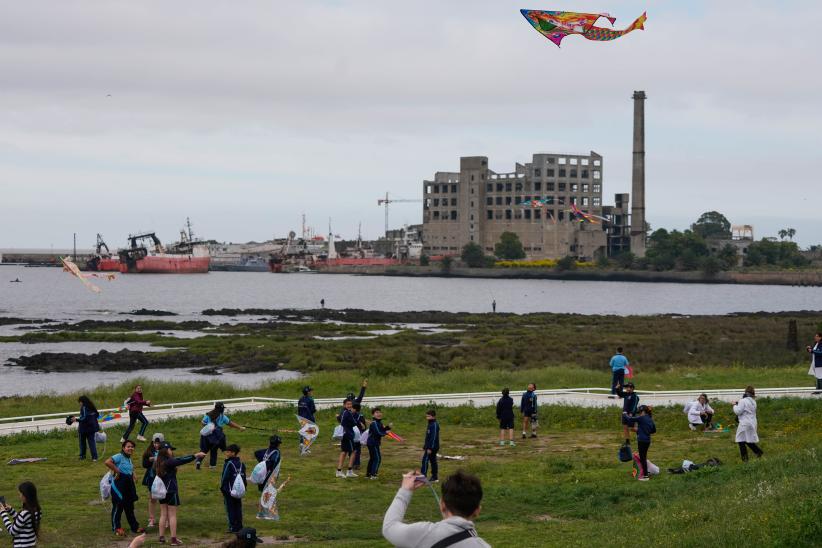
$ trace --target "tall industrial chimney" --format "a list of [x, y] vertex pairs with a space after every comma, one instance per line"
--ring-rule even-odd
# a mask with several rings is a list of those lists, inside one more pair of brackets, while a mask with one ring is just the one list
[[646, 96], [645, 91], [635, 91], [633, 95], [634, 107], [633, 146], [632, 193], [631, 199], [632, 203], [631, 210], [631, 252], [637, 257], [644, 257], [646, 252], [645, 209], [645, 159], [644, 138], [645, 132], [644, 103]]

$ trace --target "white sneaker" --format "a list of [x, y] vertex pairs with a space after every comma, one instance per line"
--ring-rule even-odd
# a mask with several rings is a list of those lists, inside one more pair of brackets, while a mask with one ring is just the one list
[[344, 473], [339, 470], [337, 470], [335, 476], [338, 478], [345, 478], [346, 476]]
[[689, 427], [691, 431], [696, 431], [697, 427], [692, 424], [689, 424]]
[[146, 440], [145, 436], [139, 435], [137, 437], [138, 442], [139, 441], [145, 442]]
[[649, 481], [649, 476], [640, 476], [642, 477], [638, 478], [638, 481]]
[[358, 477], [358, 474], [354, 473], [352, 470], [348, 470], [346, 476], [344, 477], [350, 478], [354, 478]]

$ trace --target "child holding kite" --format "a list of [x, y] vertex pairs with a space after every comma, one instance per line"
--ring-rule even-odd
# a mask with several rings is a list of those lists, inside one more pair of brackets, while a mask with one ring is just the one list
[[[169, 543], [172, 546], [180, 546], [184, 543], [177, 538], [177, 509], [180, 504], [179, 487], [176, 475], [179, 466], [195, 461], [195, 459], [202, 460], [205, 456], [204, 452], [177, 458], [172, 454], [175, 449], [169, 441], [163, 441], [160, 447], [154, 466], [156, 476], [163, 484], [165, 496], [159, 499], [161, 513], [159, 525], [159, 542], [163, 545], [166, 541], [164, 534], [167, 526], [172, 536]], [[151, 495], [154, 496], [154, 488]]]
[[648, 481], [650, 478], [648, 471], [647, 457], [649, 448], [651, 444], [651, 435], [656, 433], [656, 429], [655, 424], [652, 418], [652, 408], [646, 405], [642, 405], [638, 407], [639, 416], [628, 416], [626, 412], [623, 412], [623, 417], [627, 420], [629, 426], [637, 425], [637, 442], [641, 468], [639, 481]]
[[[258, 463], [265, 463], [266, 473], [264, 480], [258, 483], [258, 490], [262, 493], [267, 485], [271, 483], [276, 483], [279, 477], [281, 462], [281, 454], [279, 448], [282, 441], [278, 435], [270, 436], [268, 448], [255, 451], [254, 455]], [[262, 498], [261, 500], [256, 518], [259, 519], [270, 519], [271, 517], [266, 509], [262, 504]]]
[[228, 533], [237, 533], [243, 528], [242, 505], [242, 494], [236, 492], [234, 486], [238, 478], [241, 478], [244, 488], [247, 484], [245, 466], [239, 458], [240, 448], [237, 444], [232, 444], [227, 446], [224, 452], [226, 457], [223, 468], [221, 479], [220, 490], [223, 495], [228, 521]]
[[129, 413], [129, 424], [120, 441], [122, 442], [129, 438], [129, 436], [138, 420], [142, 423], [137, 438], [138, 441], [146, 441], [144, 434], [148, 425], [148, 421], [143, 412], [143, 408], [147, 406], [151, 406], [151, 400], [143, 400], [143, 391], [141, 385], [136, 385], [132, 394], [125, 402]]
[[426, 419], [428, 423], [424, 442], [421, 467], [420, 472], [423, 476], [427, 475], [429, 463], [431, 467], [431, 476], [429, 481], [433, 483], [438, 482], [438, 469], [437, 454], [439, 449], [440, 441], [439, 437], [440, 431], [439, 424], [436, 419], [436, 410], [432, 408], [426, 412]]
[[388, 434], [390, 426], [382, 424], [382, 413], [381, 408], [375, 407], [372, 411], [372, 421], [368, 429], [368, 436], [366, 444], [369, 452], [369, 460], [366, 477], [371, 480], [376, 480], [378, 477], [378, 473], [381, 462], [381, 439]]
[[110, 469], [113, 476], [111, 483], [111, 492], [112, 504], [111, 521], [112, 531], [118, 536], [125, 536], [125, 531], [122, 527], [121, 519], [124, 512], [132, 532], [138, 535], [146, 531], [139, 526], [134, 511], [134, 504], [139, 498], [136, 491], [134, 468], [132, 458], [136, 444], [130, 440], [126, 440], [121, 447], [121, 452], [107, 459], [104, 464]]
[[[205, 414], [202, 420], [203, 428], [201, 429], [200, 446], [201, 452], [209, 454], [209, 464], [211, 469], [216, 468], [217, 458], [217, 449], [224, 451], [226, 450], [226, 437], [223, 431], [223, 426], [228, 426], [242, 431], [246, 429], [231, 420], [228, 416], [224, 414], [225, 406], [222, 402], [217, 402], [213, 410]], [[195, 468], [200, 469], [203, 458], [198, 458]]]

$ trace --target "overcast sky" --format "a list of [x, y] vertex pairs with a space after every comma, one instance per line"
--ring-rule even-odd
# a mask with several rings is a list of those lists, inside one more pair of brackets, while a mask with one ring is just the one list
[[[822, 243], [819, 209], [822, 110], [820, 69], [822, 1], [794, 1], [785, 9], [771, 1], [556, 1], [544, 4], [505, 0], [415, 0], [401, 3], [382, 0], [106, 1], [60, 0], [29, 2], [3, 0], [0, 27], [0, 247], [68, 247], [74, 231], [82, 248], [91, 246], [98, 231], [114, 246], [122, 246], [129, 232], [152, 229], [169, 242], [189, 216], [199, 236], [227, 241], [263, 240], [299, 229], [301, 212], [323, 233], [331, 217], [334, 232], [350, 238], [361, 221], [365, 237], [377, 237], [383, 230], [384, 215], [376, 200], [387, 191], [397, 198], [421, 198], [422, 180], [439, 171], [458, 171], [460, 156], [487, 155], [495, 171], [509, 171], [536, 152], [601, 153], [606, 163], [603, 178], [606, 203], [613, 203], [613, 193], [630, 191], [632, 91], [646, 90], [647, 209], [651, 227], [684, 228], [705, 210], [721, 210], [734, 224], [753, 224], [758, 238], [792, 226], [802, 246]], [[647, 9], [647, 27], [608, 44], [567, 37], [560, 49], [534, 31], [519, 13], [521, 8], [612, 13], [622, 29]], [[396, 204], [391, 211], [392, 226], [421, 221], [421, 204]]]

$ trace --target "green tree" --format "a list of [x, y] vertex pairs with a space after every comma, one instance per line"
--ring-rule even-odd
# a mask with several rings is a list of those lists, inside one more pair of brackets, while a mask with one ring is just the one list
[[709, 277], [716, 276], [722, 269], [722, 263], [718, 257], [714, 256], [708, 256], [703, 258], [701, 263], [702, 269], [705, 275]]
[[691, 225], [691, 230], [703, 238], [712, 238], [729, 239], [731, 235], [730, 229], [731, 227], [730, 223], [724, 215], [716, 211], [710, 211], [702, 214], [695, 223]]
[[570, 256], [565, 256], [557, 261], [555, 268], [560, 272], [570, 270], [576, 269], [576, 257]]
[[626, 269], [630, 269], [634, 264], [636, 257], [632, 252], [623, 252], [616, 256], [616, 261], [620, 268]]
[[485, 257], [482, 248], [477, 243], [471, 242], [462, 247], [461, 258], [469, 267], [475, 268], [484, 267], [485, 265]]
[[602, 269], [606, 269], [610, 268], [611, 264], [610, 260], [605, 254], [601, 255], [597, 258], [596, 263], [597, 268]]
[[430, 262], [430, 259], [428, 255], [424, 254], [423, 253], [420, 257], [420, 266], [429, 266]]
[[749, 246], [745, 261], [745, 266], [774, 266], [785, 268], [805, 267], [810, 265], [811, 261], [802, 255], [797, 244], [794, 242], [780, 241], [780, 242], [764, 239], [753, 243]]
[[448, 274], [451, 272], [451, 268], [453, 263], [453, 260], [451, 256], [444, 256], [442, 259], [440, 264], [442, 273]]
[[777, 233], [780, 239], [780, 240], [784, 240], [787, 237], [788, 233], [786, 229], [780, 229]]
[[494, 254], [501, 259], [512, 260], [522, 259], [526, 257], [522, 244], [516, 233], [506, 231], [501, 234], [499, 242], [495, 245]]
[[792, 241], [793, 241], [793, 237], [795, 236], [796, 232], [796, 230], [792, 228], [789, 228], [786, 230], [786, 234], [788, 238]]
[[730, 244], [726, 244], [723, 248], [718, 251], [716, 255], [717, 259], [721, 262], [723, 270], [731, 269], [737, 266], [738, 262], [738, 254], [736, 248]]

